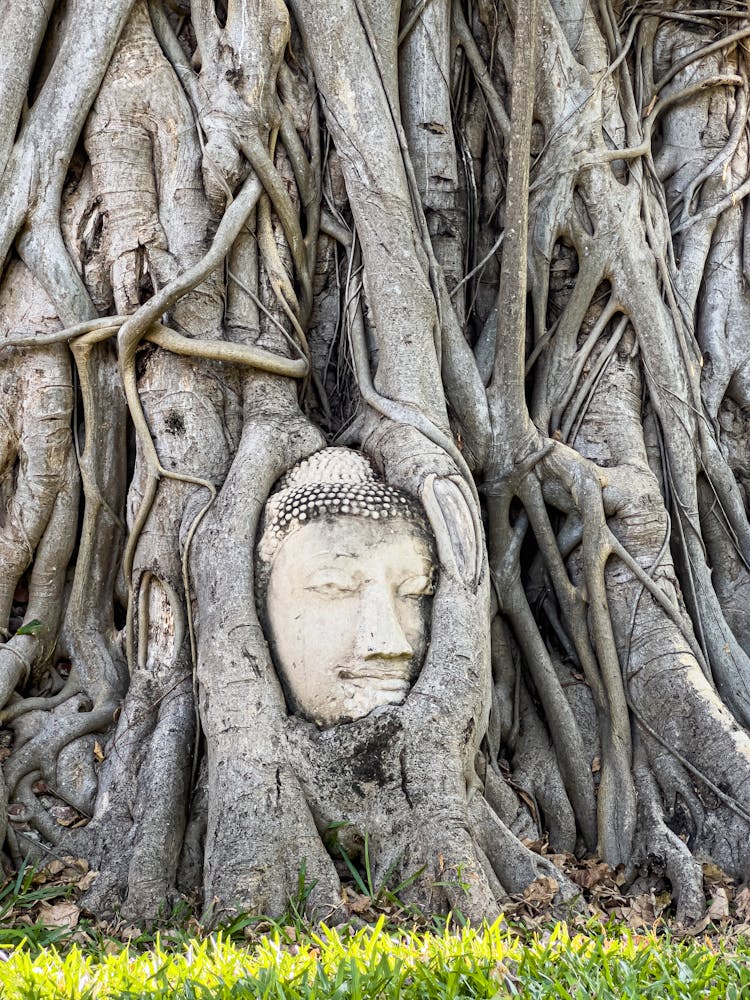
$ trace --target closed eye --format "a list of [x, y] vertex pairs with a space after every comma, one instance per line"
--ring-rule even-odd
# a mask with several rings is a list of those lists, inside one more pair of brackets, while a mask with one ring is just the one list
[[359, 589], [356, 581], [345, 579], [316, 579], [314, 578], [306, 585], [305, 590], [319, 595], [325, 597], [334, 597], [345, 596], [356, 593]]
[[421, 575], [404, 580], [399, 586], [397, 591], [398, 597], [411, 598], [416, 598], [428, 596], [432, 596], [435, 590], [434, 583], [432, 576]]

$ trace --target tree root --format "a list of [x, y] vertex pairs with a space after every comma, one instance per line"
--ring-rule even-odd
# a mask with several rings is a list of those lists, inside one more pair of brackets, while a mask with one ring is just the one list
[[676, 922], [684, 926], [696, 923], [705, 912], [702, 867], [692, 856], [688, 847], [665, 823], [661, 798], [642, 745], [636, 744], [634, 772], [638, 790], [639, 818], [638, 853], [643, 860], [656, 856], [664, 865], [676, 902]]

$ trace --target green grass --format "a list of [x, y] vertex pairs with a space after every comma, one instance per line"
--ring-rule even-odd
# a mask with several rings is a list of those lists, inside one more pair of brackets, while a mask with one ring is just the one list
[[521, 933], [502, 924], [478, 930], [468, 928], [440, 933], [388, 933], [383, 921], [359, 931], [322, 928], [295, 941], [280, 928], [253, 945], [239, 945], [222, 933], [169, 948], [158, 938], [146, 952], [131, 946], [70, 947], [66, 952], [53, 945], [37, 949], [33, 944], [12, 948], [0, 962], [0, 996], [5, 1000], [134, 1000], [152, 998], [200, 1000], [238, 1000], [245, 997], [272, 1000], [444, 1000], [517, 996], [541, 1000], [570, 1000], [622, 998], [750, 1000], [750, 940], [741, 937], [722, 949], [708, 939], [701, 943], [592, 925], [586, 933], [573, 933], [562, 923], [540, 934]]
[[[542, 916], [512, 927], [504, 922], [479, 929], [459, 928], [437, 917], [430, 925], [425, 918], [399, 927], [385, 921], [408, 916], [402, 907], [391, 907], [374, 926], [311, 929], [302, 915], [308, 888], [303, 870], [300, 874], [299, 899], [291, 903], [285, 922], [277, 924], [241, 913], [219, 932], [209, 935], [189, 913], [173, 913], [161, 933], [82, 920], [74, 931], [45, 925], [41, 917], [72, 893], [81, 873], [72, 865], [57, 874], [63, 883], [47, 883], [48, 873], [28, 867], [0, 886], [0, 1000], [182, 1000], [239, 1000], [244, 997], [283, 1000], [435, 1000], [522, 997], [532, 1000], [618, 1000], [712, 998], [716, 1000], [750, 1000], [750, 938], [741, 935], [748, 925], [719, 924], [700, 939], [677, 939], [661, 921], [657, 930], [639, 934], [612, 919], [609, 923], [578, 917], [573, 928], [563, 923], [544, 925]], [[359, 902], [380, 900], [383, 890], [376, 893], [368, 874]]]
[[46, 927], [33, 917], [39, 903], [62, 899], [70, 895], [70, 886], [56, 884], [36, 884], [37, 870], [32, 866], [23, 866], [15, 876], [0, 884], [0, 947], [7, 948], [21, 944], [30, 945], [37, 948], [48, 946], [67, 937], [69, 932], [64, 928], [56, 927]]

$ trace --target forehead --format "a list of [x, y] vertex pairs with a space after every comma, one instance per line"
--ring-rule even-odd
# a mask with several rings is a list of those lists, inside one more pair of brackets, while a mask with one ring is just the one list
[[376, 519], [362, 516], [325, 515], [311, 521], [289, 534], [281, 544], [279, 555], [284, 554], [287, 559], [315, 559], [368, 560], [372, 558], [389, 559], [399, 558], [406, 560], [432, 564], [434, 560], [432, 545], [421, 528], [412, 521], [398, 517]]

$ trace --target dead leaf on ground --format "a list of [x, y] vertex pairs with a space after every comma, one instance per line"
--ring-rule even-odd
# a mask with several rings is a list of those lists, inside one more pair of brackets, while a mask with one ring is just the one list
[[598, 885], [604, 881], [612, 878], [613, 872], [607, 863], [591, 861], [586, 863], [582, 866], [570, 872], [570, 877], [576, 884], [585, 889], [590, 889]]
[[39, 911], [39, 919], [45, 926], [73, 928], [77, 925], [80, 914], [80, 909], [74, 903], [67, 901], [62, 901], [53, 905], [41, 904]]
[[539, 818], [536, 803], [532, 796], [524, 789], [519, 785], [509, 780], [509, 783], [519, 797], [524, 803], [528, 809], [535, 823], [539, 821]]
[[729, 917], [729, 901], [726, 889], [720, 886], [716, 888], [708, 908], [707, 915], [710, 921], [722, 920]]
[[347, 896], [346, 905], [347, 909], [356, 914], [361, 914], [367, 911], [372, 906], [372, 901], [369, 896], [363, 894], [347, 892]]
[[551, 863], [562, 870], [568, 868], [572, 865], [577, 867], [579, 863], [573, 854], [565, 853], [545, 853], [545, 855]]
[[528, 903], [537, 907], [549, 907], [559, 889], [559, 885], [556, 880], [548, 876], [543, 876], [538, 878], [529, 886], [525, 890], [523, 894], [524, 900]]
[[547, 837], [535, 839], [522, 838], [523, 845], [529, 850], [542, 856], [546, 855], [549, 849], [549, 845]]
[[76, 884], [78, 889], [82, 892], [88, 890], [97, 878], [99, 873], [96, 871], [90, 871], [82, 877]]
[[736, 915], [742, 922], [746, 922], [750, 921], [750, 887], [745, 886], [736, 893], [735, 902]]
[[656, 897], [653, 891], [648, 893], [644, 893], [634, 897], [630, 900], [630, 904], [615, 911], [628, 925], [632, 929], [636, 929], [653, 926], [669, 902], [669, 898]]
[[68, 827], [77, 822], [80, 818], [80, 814], [72, 807], [65, 804], [58, 804], [53, 806], [48, 810], [53, 817], [61, 826]]
[[704, 888], [708, 896], [714, 895], [714, 890], [716, 886], [721, 886], [727, 888], [730, 901], [733, 896], [733, 887], [736, 883], [729, 875], [716, 865], [712, 863], [706, 863], [702, 865], [702, 869]]

